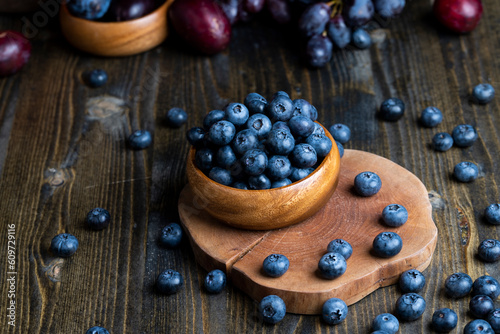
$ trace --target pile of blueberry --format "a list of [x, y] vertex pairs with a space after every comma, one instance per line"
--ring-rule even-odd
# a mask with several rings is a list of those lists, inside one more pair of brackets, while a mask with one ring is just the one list
[[248, 94], [243, 103], [230, 103], [222, 110], [212, 110], [205, 116], [202, 127], [191, 128], [187, 133], [187, 139], [196, 149], [194, 164], [211, 179], [223, 185], [241, 189], [258, 190], [282, 187], [297, 181], [309, 175], [329, 153], [333, 144], [320, 124], [314, 121], [319, 117], [316, 108], [304, 99], [291, 100], [287, 93], [278, 91], [269, 102], [262, 96], [256, 93]]

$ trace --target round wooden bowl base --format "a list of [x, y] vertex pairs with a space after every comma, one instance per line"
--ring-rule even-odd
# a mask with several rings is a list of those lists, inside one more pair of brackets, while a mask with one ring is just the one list
[[[423, 271], [430, 263], [437, 242], [437, 229], [432, 219], [432, 209], [426, 188], [417, 177], [407, 170], [385, 158], [366, 152], [354, 150], [346, 150], [341, 162], [340, 177], [337, 189], [325, 206], [313, 216], [298, 224], [284, 228], [267, 231], [253, 231], [234, 228], [214, 219], [203, 210], [203, 201], [195, 197], [188, 184], [182, 191], [179, 200], [179, 215], [190, 240], [197, 262], [206, 270], [220, 269], [226, 272], [229, 282], [242, 290], [256, 301], [270, 294], [278, 295], [286, 302], [287, 312], [302, 314], [320, 314], [323, 303], [331, 297], [340, 298], [350, 305], [360, 300], [378, 288], [396, 283], [401, 273], [412, 268]], [[328, 242], [341, 237], [353, 246], [353, 254], [347, 261], [347, 271], [341, 276], [332, 280], [322, 278], [317, 271], [318, 261], [326, 252]], [[388, 259], [376, 257], [371, 251], [374, 236], [385, 231], [397, 232], [403, 240], [403, 250], [397, 255]], [[354, 176], [364, 171], [373, 171], [381, 177], [383, 188], [373, 197], [361, 197], [353, 191]], [[284, 275], [278, 278], [267, 277], [262, 271], [263, 260], [272, 253], [283, 254], [290, 260], [290, 267]], [[409, 213], [409, 219], [403, 226], [395, 228], [384, 225], [381, 219], [381, 213], [384, 207], [394, 203], [404, 205]]]

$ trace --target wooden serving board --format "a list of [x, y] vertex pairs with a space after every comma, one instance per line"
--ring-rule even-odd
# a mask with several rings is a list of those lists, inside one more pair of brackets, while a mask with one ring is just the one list
[[[302, 314], [319, 314], [324, 301], [333, 297], [341, 298], [349, 305], [358, 301], [380, 287], [396, 283], [401, 273], [411, 268], [424, 270], [430, 263], [437, 242], [437, 229], [432, 219], [432, 210], [426, 188], [417, 177], [407, 170], [385, 158], [366, 152], [354, 150], [346, 150], [341, 162], [340, 178], [337, 189], [324, 208], [303, 222], [289, 227], [268, 231], [249, 231], [230, 227], [213, 218], [203, 211], [203, 203], [199, 203], [188, 186], [182, 190], [179, 201], [179, 212], [181, 220], [188, 235], [198, 263], [208, 271], [218, 268], [225, 271], [230, 282], [257, 301], [267, 295], [276, 294], [286, 302], [287, 312]], [[341, 238], [353, 245], [353, 254], [347, 261], [347, 271], [341, 277], [331, 280], [321, 278], [317, 272], [318, 261], [326, 251], [328, 243], [335, 238]], [[403, 249], [397, 256], [387, 259], [379, 258], [371, 254], [372, 243], [375, 236], [384, 231], [396, 231], [403, 239]], [[382, 180], [382, 189], [373, 197], [361, 197], [353, 191], [353, 181], [356, 175], [364, 171], [376, 172]], [[281, 278], [271, 278], [262, 273], [262, 262], [271, 253], [282, 253], [290, 260], [290, 268]], [[393, 203], [401, 204], [407, 208], [409, 215], [408, 222], [399, 228], [387, 227], [381, 220], [381, 212], [385, 206]]]

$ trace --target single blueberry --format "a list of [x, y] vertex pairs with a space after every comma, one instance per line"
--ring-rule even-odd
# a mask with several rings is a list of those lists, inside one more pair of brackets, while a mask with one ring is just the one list
[[226, 146], [222, 146], [217, 150], [216, 157], [216, 161], [218, 165], [224, 168], [228, 168], [237, 162], [238, 158], [233, 150], [230, 145], [224, 145]]
[[315, 122], [314, 123], [315, 128], [312, 134], [318, 134], [325, 135], [325, 131], [323, 127], [319, 124]]
[[330, 298], [323, 304], [322, 311], [322, 317], [323, 321], [330, 325], [336, 325], [344, 321], [347, 316], [348, 312], [348, 308], [346, 303], [342, 300], [338, 298]]
[[306, 168], [311, 167], [315, 165], [317, 161], [317, 155], [315, 149], [310, 145], [306, 143], [301, 143], [296, 145], [293, 149], [291, 153], [291, 160], [294, 166], [301, 168]]
[[434, 127], [438, 125], [442, 122], [443, 118], [442, 112], [436, 107], [426, 107], [421, 113], [420, 117], [420, 121], [421, 125], [425, 127], [430, 128]]
[[397, 227], [401, 226], [407, 222], [408, 218], [408, 213], [405, 207], [399, 204], [390, 204], [385, 207], [382, 212], [382, 218], [385, 223], [389, 226], [393, 227]]
[[372, 322], [372, 329], [375, 331], [381, 331], [388, 334], [396, 334], [399, 329], [399, 322], [397, 318], [393, 315], [389, 313], [384, 313], [377, 316], [376, 316]]
[[376, 194], [381, 189], [382, 183], [380, 177], [374, 172], [367, 171], [358, 174], [355, 178], [354, 183], [354, 187], [358, 194], [365, 197], [372, 196]]
[[290, 129], [287, 124], [287, 122], [281, 121], [276, 121], [272, 126], [272, 130], [284, 130], [291, 133], [290, 130]]
[[318, 157], [326, 157], [330, 151], [332, 147], [332, 142], [326, 135], [322, 134], [312, 134], [305, 139], [305, 143], [309, 144], [310, 145], [314, 148], [316, 152]]
[[258, 113], [259, 114], [253, 114], [253, 115], [249, 117], [246, 124], [247, 128], [255, 131], [256, 132], [259, 139], [265, 138], [271, 130], [272, 128], [272, 124], [270, 120], [266, 115]]
[[234, 124], [225, 120], [221, 120], [214, 123], [210, 128], [208, 132], [208, 139], [214, 144], [219, 146], [223, 146], [229, 144], [235, 136], [236, 130]]
[[213, 124], [217, 122], [225, 119], [225, 112], [221, 110], [212, 110], [207, 114], [206, 114], [203, 120], [203, 127], [208, 131]]
[[214, 163], [215, 158], [214, 156], [214, 152], [209, 148], [201, 148], [196, 151], [195, 156], [195, 166], [199, 169], [204, 172], [208, 172], [212, 167]]
[[309, 118], [308, 117], [299, 115], [300, 116], [293, 116], [288, 122], [288, 126], [293, 136], [297, 138], [298, 137], [307, 137], [312, 134], [315, 128], [314, 122]]
[[312, 119], [312, 105], [307, 101], [303, 99], [296, 99], [292, 101], [293, 103], [293, 112], [292, 117], [295, 116], [304, 116], [310, 119]]
[[481, 242], [478, 248], [478, 254], [481, 259], [486, 262], [495, 262], [500, 260], [500, 241], [495, 239], [486, 239]]
[[225, 109], [225, 119], [232, 123], [236, 126], [240, 126], [244, 125], [247, 121], [249, 117], [249, 113], [248, 109], [244, 104], [238, 103], [230, 103]]
[[187, 122], [188, 116], [186, 112], [186, 111], [181, 108], [172, 108], [167, 112], [166, 117], [167, 123], [170, 127], [177, 128], [181, 127], [181, 126]]
[[150, 146], [152, 142], [152, 137], [149, 131], [145, 130], [137, 130], [130, 135], [128, 139], [129, 146], [133, 149], [138, 150], [144, 149]]
[[314, 171], [314, 169], [312, 168], [300, 168], [292, 167], [292, 172], [289, 177], [292, 182], [295, 182], [300, 180], [306, 177]]
[[470, 125], [466, 124], [462, 124], [455, 127], [452, 131], [452, 135], [454, 142], [455, 146], [463, 148], [472, 146], [477, 139], [478, 135], [475, 129]]
[[202, 146], [204, 142], [205, 134], [206, 134], [204, 129], [200, 127], [193, 127], [186, 132], [186, 137], [189, 143], [194, 146], [196, 147], [200, 147]]
[[272, 180], [278, 180], [286, 178], [292, 173], [292, 169], [291, 164], [289, 160], [286, 156], [281, 156], [275, 155], [268, 159], [268, 162], [266, 172], [267, 176]]
[[284, 97], [290, 98], [289, 94], [284, 91], [278, 91], [274, 93], [271, 100], [275, 99], [276, 98], [281, 96]]
[[472, 278], [467, 274], [459, 272], [460, 273], [454, 273], [447, 277], [445, 281], [445, 292], [449, 297], [454, 298], [461, 298], [467, 296], [471, 292], [473, 284]]
[[267, 113], [269, 117], [272, 121], [288, 121], [293, 115], [293, 103], [290, 98], [283, 95], [279, 95], [274, 98], [269, 103], [267, 107]]
[[237, 181], [232, 184], [232, 187], [239, 189], [246, 190], [248, 190], [248, 187], [246, 183], [241, 181]]
[[350, 128], [346, 125], [339, 123], [332, 125], [329, 129], [330, 134], [331, 134], [335, 141], [342, 143], [340, 144], [344, 144], [346, 143], [350, 140], [351, 134]]
[[83, 76], [84, 82], [89, 86], [93, 88], [95, 88], [103, 86], [107, 82], [108, 78], [107, 72], [105, 70], [99, 69], [95, 69], [84, 73]]
[[489, 297], [493, 300], [496, 300], [500, 294], [500, 285], [498, 281], [494, 278], [488, 275], [484, 275], [476, 279], [473, 284], [472, 293], [473, 296], [480, 295], [485, 295]]
[[274, 129], [269, 132], [265, 145], [269, 152], [276, 155], [288, 155], [294, 148], [295, 144], [295, 140], [292, 134], [288, 131], [281, 129]]
[[290, 179], [286, 178], [283, 179], [271, 182], [271, 188], [278, 188], [286, 186], [291, 184], [293, 182]]
[[472, 315], [476, 318], [480, 318], [482, 319], [486, 318], [489, 313], [495, 309], [493, 300], [489, 297], [485, 295], [477, 295], [473, 297], [472, 297], [469, 304], [469, 310]]
[[246, 151], [241, 160], [244, 171], [249, 175], [253, 176], [262, 174], [265, 170], [268, 164], [268, 158], [264, 151], [257, 149], [253, 149]]
[[380, 117], [384, 120], [389, 121], [396, 121], [400, 119], [404, 115], [405, 109], [405, 105], [403, 101], [398, 98], [390, 98], [382, 102], [379, 113]]
[[433, 329], [437, 332], [442, 333], [446, 333], [452, 331], [456, 327], [458, 322], [458, 318], [456, 312], [448, 308], [440, 308], [433, 313], [432, 320], [431, 324]]
[[487, 221], [491, 224], [496, 225], [500, 225], [500, 205], [499, 203], [495, 203], [490, 205], [485, 209], [485, 213], [484, 214]]
[[55, 256], [66, 258], [72, 256], [76, 251], [78, 249], [79, 243], [77, 239], [74, 235], [67, 233], [63, 233], [55, 236], [51, 241], [50, 249]]
[[248, 179], [248, 185], [249, 189], [254, 190], [259, 190], [270, 189], [271, 187], [271, 182], [267, 176], [263, 174], [262, 174], [254, 176], [250, 176]]
[[170, 223], [164, 227], [163, 228], [161, 232], [160, 238], [159, 240], [161, 245], [168, 248], [174, 248], [180, 245], [180, 244], [182, 240], [183, 233], [182, 229], [179, 224], [175, 223]]
[[475, 102], [479, 103], [480, 104], [486, 104], [492, 101], [494, 97], [495, 93], [495, 91], [491, 84], [486, 83], [484, 84], [480, 84], [474, 87], [472, 95]]
[[432, 141], [432, 145], [433, 149], [437, 151], [444, 152], [450, 149], [453, 145], [454, 141], [453, 142], [453, 138], [450, 134], [443, 132], [434, 135]]
[[466, 161], [459, 163], [455, 165], [453, 173], [456, 179], [461, 182], [471, 182], [477, 179], [478, 175], [478, 168], [474, 163]]
[[218, 183], [228, 186], [232, 184], [233, 182], [233, 178], [230, 171], [226, 169], [218, 167], [213, 167], [208, 174], [209, 178]]
[[311, 119], [314, 121], [316, 121], [318, 117], [318, 113], [316, 107], [313, 106], [315, 105], [311, 105]]
[[421, 317], [424, 312], [426, 307], [426, 303], [423, 297], [415, 293], [406, 293], [399, 297], [396, 303], [396, 311], [400, 319], [404, 321], [413, 321]]
[[340, 157], [341, 158], [343, 157], [344, 153], [344, 149], [343, 145], [339, 142], [336, 141], [336, 142], [338, 149]]
[[156, 281], [156, 287], [159, 292], [163, 294], [169, 294], [167, 295], [173, 294], [177, 292], [182, 288], [183, 284], [183, 279], [182, 275], [178, 272], [171, 269], [169, 269], [162, 272], [158, 277]]
[[207, 291], [207, 292], [215, 294], [215, 293], [219, 293], [225, 288], [227, 279], [225, 273], [219, 269], [215, 269], [215, 270], [210, 271], [205, 278], [204, 282], [204, 286]]
[[90, 328], [86, 331], [86, 334], [110, 334], [108, 330], [106, 328], [99, 326], [95, 326]]
[[259, 142], [258, 135], [256, 131], [252, 129], [245, 129], [238, 132], [234, 137], [232, 143], [232, 147], [235, 153], [240, 156], [244, 154], [249, 150], [258, 148]]
[[263, 270], [268, 276], [273, 277], [279, 277], [285, 274], [289, 267], [289, 262], [288, 258], [284, 255], [280, 254], [272, 254], [267, 256], [263, 262]]
[[361, 28], [356, 28], [352, 33], [352, 35], [351, 40], [354, 46], [360, 49], [366, 49], [370, 47], [372, 43], [372, 40], [370, 35], [366, 30]]
[[373, 243], [373, 250], [374, 254], [380, 257], [384, 258], [388, 258], [396, 255], [402, 250], [403, 244], [401, 237], [397, 233], [393, 232], [382, 232], [375, 237]]
[[68, 0], [66, 3], [67, 8], [72, 15], [82, 18], [90, 20], [95, 20], [103, 17], [108, 10], [111, 2], [111, 0]]
[[318, 268], [321, 276], [327, 279], [333, 279], [338, 277], [344, 274], [347, 268], [347, 264], [345, 258], [339, 253], [329, 252], [322, 256], [318, 264]]
[[327, 248], [327, 252], [339, 253], [340, 254], [345, 258], [345, 260], [349, 259], [352, 254], [353, 250], [353, 249], [350, 243], [342, 239], [334, 239], [328, 244]]
[[94, 230], [101, 230], [107, 227], [111, 221], [111, 217], [109, 212], [105, 209], [101, 208], [98, 207], [93, 209], [89, 212], [88, 213], [86, 217], [86, 223], [88, 227]]
[[270, 324], [275, 324], [282, 320], [286, 313], [286, 306], [283, 300], [279, 297], [275, 295], [268, 295], [262, 299], [259, 305], [259, 311], [263, 318], [263, 321]]
[[426, 282], [424, 275], [419, 271], [415, 269], [411, 269], [404, 272], [400, 275], [399, 282], [399, 287], [403, 293], [413, 292], [417, 292], [421, 291], [424, 287]]
[[244, 101], [245, 106], [248, 108], [250, 114], [264, 113], [268, 104], [266, 99], [264, 97], [257, 93], [249, 93], [246, 97]]
[[494, 334], [494, 332], [491, 326], [487, 321], [481, 319], [477, 319], [471, 321], [464, 327], [463, 334]]
[[486, 318], [486, 320], [491, 326], [495, 333], [500, 333], [500, 308], [498, 308], [490, 312]]

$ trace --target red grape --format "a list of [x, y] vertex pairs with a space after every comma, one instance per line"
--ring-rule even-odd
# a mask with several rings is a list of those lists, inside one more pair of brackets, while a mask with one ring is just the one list
[[314, 35], [308, 40], [306, 48], [306, 59], [309, 65], [313, 67], [323, 67], [328, 63], [331, 58], [332, 54], [332, 43], [328, 37], [321, 35]]
[[460, 33], [464, 33], [472, 31], [478, 24], [481, 18], [483, 10], [482, 4], [480, 0], [436, 0], [434, 3], [433, 10], [436, 17], [442, 24], [451, 30]]
[[18, 71], [27, 63], [31, 53], [31, 44], [22, 34], [16, 31], [7, 30], [0, 32], [0, 76], [12, 75]]

